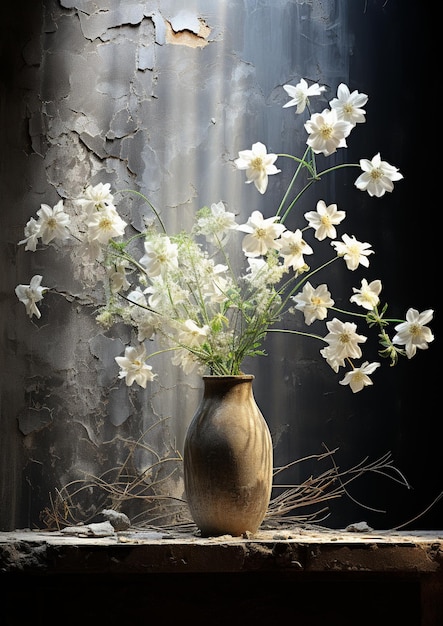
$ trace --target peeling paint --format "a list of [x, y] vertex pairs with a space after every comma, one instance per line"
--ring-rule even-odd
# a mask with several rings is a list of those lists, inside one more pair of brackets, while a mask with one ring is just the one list
[[158, 11], [152, 12], [152, 20], [154, 24], [155, 30], [155, 42], [159, 45], [165, 44], [166, 40], [166, 22]]
[[185, 10], [180, 10], [175, 16], [171, 18], [170, 22], [171, 26], [175, 33], [187, 30], [199, 36], [202, 20], [196, 14]]
[[166, 43], [177, 45], [187, 46], [193, 48], [202, 48], [209, 44], [208, 38], [211, 32], [211, 28], [207, 25], [203, 19], [199, 18], [192, 14], [183, 11], [170, 21], [166, 21]]
[[141, 23], [145, 16], [144, 8], [142, 3], [136, 1], [134, 2], [126, 2], [112, 3], [112, 9], [106, 10], [102, 10], [87, 14], [78, 9], [78, 14], [82, 30], [85, 38], [92, 41], [103, 36], [110, 29], [123, 26], [124, 24], [137, 25]]

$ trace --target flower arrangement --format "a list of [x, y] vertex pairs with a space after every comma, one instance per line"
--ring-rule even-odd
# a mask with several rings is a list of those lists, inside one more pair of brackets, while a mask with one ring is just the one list
[[[220, 201], [197, 211], [191, 232], [167, 233], [161, 214], [142, 193], [129, 190], [113, 192], [109, 183], [87, 185], [72, 203], [61, 200], [52, 208], [44, 203], [26, 225], [20, 245], [33, 252], [46, 246], [69, 247], [75, 266], [81, 269], [85, 284], [94, 290], [103, 283], [103, 303], [98, 309], [96, 319], [106, 330], [121, 320], [133, 329], [134, 340], [116, 360], [120, 368], [119, 375], [130, 387], [134, 382], [144, 388], [156, 375], [147, 361], [166, 351], [171, 351], [172, 362], [188, 373], [193, 371], [218, 375], [238, 375], [246, 358], [264, 354], [263, 343], [268, 332], [281, 332], [312, 337], [321, 344], [320, 353], [335, 373], [346, 370], [340, 384], [349, 386], [354, 393], [373, 383], [371, 376], [382, 363], [365, 361], [361, 346], [368, 338], [356, 327], [359, 322], [378, 334], [379, 354], [395, 366], [400, 356], [411, 358], [435, 339], [427, 324], [433, 319], [433, 310], [420, 311], [409, 307], [404, 319], [387, 318], [387, 304], [381, 303], [382, 280], [362, 278], [360, 286], [353, 287], [349, 311], [338, 309], [326, 283], [320, 282], [322, 273], [333, 263], [343, 263], [352, 272], [360, 266], [369, 267], [369, 257], [374, 251], [370, 244], [345, 233], [338, 240], [337, 227], [345, 220], [346, 212], [321, 199], [297, 218], [305, 221], [294, 231], [285, 226], [289, 213], [294, 212], [306, 190], [339, 168], [356, 167], [361, 169], [354, 186], [376, 198], [393, 191], [394, 183], [404, 178], [398, 169], [382, 159], [379, 153], [358, 163], [346, 163], [319, 170], [317, 160], [348, 146], [346, 140], [355, 126], [366, 121], [365, 105], [369, 97], [340, 84], [335, 96], [324, 111], [311, 114], [311, 99], [325, 92], [325, 87], [302, 80], [295, 86], [285, 84], [284, 88], [290, 99], [283, 108], [296, 106], [296, 114], [309, 113], [310, 117], [303, 125], [307, 133], [306, 148], [302, 156], [268, 153], [263, 142], [254, 143], [251, 149], [240, 151], [234, 161], [235, 169], [245, 171], [247, 183], [252, 183], [260, 194], [266, 193], [270, 176], [278, 175], [277, 159], [289, 158], [294, 162], [295, 172], [274, 216], [266, 217], [259, 211], [253, 211], [246, 223], [238, 223], [235, 215]], [[143, 232], [134, 230], [127, 236], [128, 225], [116, 210], [116, 194], [132, 193], [143, 199], [147, 208]], [[38, 307], [45, 293], [54, 289], [42, 285], [42, 275], [35, 275], [28, 285], [18, 285], [15, 291], [30, 317], [42, 317]], [[330, 259], [316, 266], [308, 264], [315, 251], [306, 238], [307, 231], [313, 234], [313, 244], [324, 245], [330, 240], [331, 252]], [[306, 332], [279, 326], [284, 315], [303, 315], [306, 327], [322, 327], [316, 332]], [[229, 250], [241, 245], [245, 263], [238, 269]], [[295, 193], [295, 182], [301, 179], [301, 188]], [[148, 345], [156, 345], [149, 353]]]

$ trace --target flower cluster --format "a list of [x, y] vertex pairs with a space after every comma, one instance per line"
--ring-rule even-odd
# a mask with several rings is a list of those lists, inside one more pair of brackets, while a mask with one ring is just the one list
[[[379, 354], [395, 364], [400, 356], [413, 357], [418, 349], [426, 349], [434, 337], [427, 324], [433, 319], [433, 310], [408, 309], [404, 320], [386, 318], [387, 305], [380, 302], [382, 281], [362, 279], [360, 285], [353, 288], [350, 303], [356, 310], [345, 311], [338, 309], [326, 283], [314, 281], [333, 262], [344, 262], [351, 273], [360, 266], [367, 268], [373, 251], [370, 244], [345, 233], [338, 239], [337, 228], [345, 220], [346, 212], [320, 198], [314, 208], [303, 213], [304, 226], [290, 231], [285, 224], [304, 192], [314, 183], [342, 167], [361, 168], [354, 185], [371, 196], [380, 197], [393, 190], [393, 183], [403, 178], [401, 173], [377, 154], [371, 159], [361, 159], [358, 164], [341, 164], [319, 171], [317, 167], [318, 154], [326, 157], [347, 146], [346, 141], [355, 126], [366, 121], [365, 105], [369, 97], [340, 84], [336, 95], [321, 113], [313, 113], [303, 126], [307, 133], [306, 148], [302, 157], [269, 153], [262, 142], [253, 143], [251, 150], [241, 150], [234, 162], [236, 169], [245, 171], [247, 183], [252, 183], [261, 195], [266, 192], [270, 176], [281, 173], [275, 164], [278, 158], [291, 158], [296, 166], [294, 174], [276, 214], [267, 218], [258, 210], [253, 211], [245, 223], [239, 223], [222, 201], [199, 209], [191, 231], [167, 234], [161, 214], [142, 193], [126, 191], [119, 194], [134, 193], [145, 200], [147, 209], [144, 232], [133, 231], [124, 239], [130, 227], [119, 214], [110, 184], [88, 185], [68, 208], [62, 199], [52, 208], [44, 203], [26, 225], [24, 239], [18, 243], [34, 253], [39, 247], [71, 245], [76, 263], [92, 269], [94, 280], [103, 284], [104, 300], [96, 319], [106, 330], [121, 320], [133, 328], [133, 342], [117, 360], [119, 375], [129, 386], [135, 382], [144, 388], [156, 375], [146, 361], [165, 351], [171, 351], [171, 361], [188, 373], [194, 371], [216, 375], [239, 374], [245, 358], [264, 354], [262, 346], [268, 332], [282, 332], [309, 336], [321, 342], [320, 353], [335, 373], [344, 368], [344, 376], [339, 382], [357, 392], [372, 384], [371, 375], [382, 364], [364, 360], [361, 346], [368, 338], [358, 330], [357, 321], [377, 330], [380, 346]], [[323, 93], [325, 87], [302, 80], [295, 86], [285, 84], [284, 88], [291, 99], [283, 108], [296, 106], [296, 113], [310, 112], [310, 99]], [[41, 314], [37, 305], [51, 288], [42, 286], [42, 275], [35, 275], [28, 285], [18, 285], [16, 293], [30, 317], [40, 318]], [[307, 264], [315, 250], [305, 239], [305, 231], [311, 231], [318, 242], [331, 241], [331, 258], [314, 268]], [[304, 332], [279, 326], [284, 315], [303, 315], [305, 324], [323, 328], [318, 333]], [[245, 260], [239, 270], [231, 260], [230, 247], [240, 244]], [[301, 190], [293, 192], [295, 181], [304, 174]], [[394, 333], [390, 337], [386, 328], [394, 323]], [[148, 345], [156, 347], [148, 353]]]

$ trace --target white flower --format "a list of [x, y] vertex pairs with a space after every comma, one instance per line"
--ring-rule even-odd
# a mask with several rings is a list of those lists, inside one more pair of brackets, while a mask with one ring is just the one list
[[19, 284], [15, 289], [15, 292], [18, 298], [25, 306], [27, 313], [31, 319], [34, 314], [37, 318], [41, 318], [41, 314], [36, 304], [43, 299], [43, 293], [49, 288], [41, 286], [42, 275], [36, 275], [31, 278], [30, 285]]
[[171, 242], [170, 238], [166, 235], [158, 235], [146, 240], [144, 243], [145, 254], [139, 261], [141, 265], [145, 267], [149, 276], [154, 277], [164, 275], [167, 271], [178, 267], [178, 247], [176, 243]]
[[189, 319], [183, 323], [180, 332], [179, 330], [178, 341], [179, 343], [191, 348], [195, 348], [201, 346], [207, 339], [209, 332], [209, 325], [204, 325], [203, 327], [199, 327], [193, 320]]
[[305, 254], [310, 255], [314, 252], [311, 246], [309, 246], [303, 238], [301, 229], [297, 229], [294, 233], [287, 230], [283, 232], [279, 241], [279, 251], [284, 260], [285, 267], [291, 267], [295, 270], [298, 270], [305, 266], [305, 262], [303, 256]]
[[131, 303], [128, 307], [129, 318], [134, 322], [137, 328], [138, 334], [137, 338], [140, 343], [147, 339], [149, 339], [154, 335], [158, 321], [158, 317], [149, 310], [144, 294], [138, 288], [130, 292], [127, 297], [128, 301]]
[[136, 322], [138, 322], [139, 318], [144, 314], [147, 308], [147, 303], [146, 298], [139, 286], [136, 289], [131, 291], [127, 296], [127, 299], [129, 303], [130, 317]]
[[304, 216], [308, 222], [311, 228], [315, 229], [315, 237], [320, 241], [324, 240], [326, 237], [333, 238], [337, 237], [335, 226], [338, 224], [345, 218], [346, 214], [344, 211], [338, 211], [336, 203], [328, 206], [326, 204], [323, 200], [318, 200], [316, 207], [317, 211], [311, 211], [304, 214]]
[[359, 367], [354, 368], [346, 373], [343, 379], [339, 383], [343, 385], [349, 385], [353, 393], [361, 391], [366, 386], [374, 384], [368, 375], [372, 374], [381, 364], [377, 362], [370, 363], [366, 361]]
[[338, 256], [343, 257], [349, 270], [354, 271], [360, 264], [366, 267], [370, 266], [369, 265], [368, 255], [374, 253], [374, 251], [370, 249], [371, 244], [357, 241], [354, 236], [350, 237], [346, 233], [342, 237], [343, 242], [337, 241], [330, 242], [331, 244], [336, 250]]
[[226, 301], [226, 293], [232, 282], [231, 277], [228, 281], [227, 275], [228, 267], [227, 265], [219, 264], [214, 265], [213, 260], [207, 260], [203, 263], [202, 282], [202, 293], [205, 299], [209, 300], [212, 303], [221, 303]]
[[144, 291], [145, 294], [151, 294], [148, 298], [148, 304], [152, 309], [165, 317], [174, 317], [174, 306], [185, 301], [188, 294], [181, 290], [180, 286], [171, 281], [166, 283], [162, 276], [155, 276], [150, 278], [151, 283]]
[[146, 308], [147, 304], [146, 299], [143, 293], [138, 286], [136, 289], [131, 291], [127, 296], [127, 300], [135, 305], [134, 309], [142, 308]]
[[370, 196], [382, 197], [386, 192], [392, 192], [393, 188], [393, 181], [403, 180], [403, 176], [396, 167], [392, 166], [387, 162], [381, 160], [380, 152], [374, 156], [372, 160], [362, 159], [359, 162], [363, 172], [357, 179], [354, 184], [360, 191], [367, 191]]
[[157, 329], [158, 325], [158, 316], [148, 311], [144, 310], [140, 310], [141, 312], [137, 315], [137, 319], [136, 323], [137, 327], [137, 338], [139, 342], [151, 339], [154, 335]]
[[96, 211], [100, 211], [108, 207], [113, 205], [114, 198], [110, 191], [110, 183], [99, 183], [94, 186], [90, 185], [86, 187], [83, 195], [75, 201], [81, 206], [84, 211], [90, 215]]
[[337, 354], [337, 351], [334, 346], [328, 346], [320, 350], [320, 354], [324, 357], [329, 366], [333, 369], [333, 371], [337, 373], [340, 367], [345, 367], [345, 359], [341, 357]]
[[364, 277], [361, 282], [361, 288], [352, 288], [355, 294], [350, 298], [350, 302], [353, 302], [370, 311], [380, 303], [379, 296], [382, 288], [381, 280], [375, 280], [369, 283]]
[[130, 386], [135, 382], [145, 389], [148, 381], [152, 381], [156, 375], [152, 371], [152, 367], [146, 364], [145, 361], [147, 356], [145, 346], [141, 344], [136, 347], [130, 346], [126, 347], [124, 356], [115, 357], [115, 360], [120, 367], [119, 378], [121, 379], [125, 378], [126, 385]]
[[196, 372], [202, 374], [204, 369], [200, 362], [194, 354], [186, 349], [177, 349], [174, 353], [171, 360], [172, 364], [180, 367], [186, 375]]
[[336, 110], [339, 119], [342, 119], [348, 122], [354, 126], [358, 123], [365, 123], [365, 112], [362, 108], [368, 102], [368, 96], [355, 90], [351, 93], [347, 85], [342, 83], [338, 86], [337, 93], [337, 98], [332, 99], [329, 104], [331, 108]]
[[253, 144], [251, 150], [244, 150], [239, 152], [239, 157], [234, 162], [235, 166], [240, 170], [246, 170], [247, 183], [253, 182], [258, 191], [263, 195], [266, 191], [268, 183], [268, 176], [279, 173], [281, 170], [277, 169], [274, 163], [277, 158], [277, 154], [267, 154], [266, 146], [261, 141]]
[[433, 341], [434, 337], [430, 329], [425, 325], [433, 319], [433, 310], [429, 309], [419, 313], [416, 309], [410, 308], [406, 314], [406, 321], [395, 326], [396, 334], [393, 338], [392, 342], [396, 344], [405, 345], [406, 353], [409, 359], [415, 355], [417, 349], [428, 349], [428, 343]]
[[[354, 393], [371, 384], [370, 374], [380, 365], [366, 361], [358, 368], [351, 361], [360, 358], [366, 337], [358, 333], [356, 324], [336, 319], [326, 322], [331, 309], [343, 319], [357, 317], [375, 333], [384, 354], [394, 366], [400, 356], [412, 357], [418, 349], [425, 349], [434, 336], [426, 325], [434, 312], [409, 309], [405, 323], [385, 316], [389, 303], [380, 303], [381, 281], [358, 277], [362, 285], [344, 297], [354, 312], [337, 308], [325, 282], [314, 288], [310, 281], [342, 258], [351, 272], [368, 266], [373, 247], [345, 233], [339, 241], [338, 227], [347, 215], [333, 203], [328, 205], [321, 199], [305, 208], [303, 195], [315, 184], [344, 167], [356, 165], [332, 158], [333, 164], [325, 168], [316, 163], [346, 146], [346, 138], [355, 126], [366, 121], [367, 95], [340, 84], [328, 110], [324, 105], [305, 122], [296, 120], [307, 135], [302, 155], [268, 154], [266, 144], [255, 142], [250, 150], [239, 151], [234, 168], [245, 171], [246, 183], [253, 183], [261, 195], [266, 192], [270, 176], [279, 173], [275, 160], [286, 158], [289, 168], [286, 174], [289, 182], [275, 211], [262, 201], [249, 211], [244, 224], [237, 224], [236, 217], [221, 201], [200, 208], [189, 230], [178, 215], [169, 216], [170, 206], [157, 209], [141, 191], [132, 190], [138, 208], [142, 199], [147, 211], [139, 215], [128, 237], [123, 240], [127, 224], [116, 209], [110, 183], [86, 186], [65, 212], [62, 200], [53, 208], [42, 204], [36, 218], [28, 220], [21, 243], [27, 251], [37, 251], [40, 238], [43, 244], [69, 238], [68, 252], [73, 264], [73, 279], [91, 290], [92, 301], [103, 300], [96, 313], [96, 320], [107, 330], [121, 322], [141, 345], [131, 346], [116, 361], [120, 366], [119, 376], [129, 386], [136, 382], [144, 388], [155, 375], [145, 361], [147, 342], [153, 338], [162, 348], [148, 356], [168, 352], [186, 374], [197, 371], [214, 375], [238, 375], [245, 359], [264, 354], [263, 343], [268, 331], [284, 332], [325, 341], [320, 353], [335, 372], [350, 365], [352, 369], [339, 383], [350, 386]], [[403, 177], [396, 168], [381, 160], [380, 153], [371, 160], [360, 160], [361, 173], [354, 186], [378, 197], [393, 189], [393, 183]], [[310, 97], [323, 96], [326, 87], [301, 79], [297, 86], [283, 85], [291, 100], [282, 108], [295, 107], [298, 114], [310, 109]], [[42, 276], [36, 275], [29, 285], [18, 285], [16, 292], [30, 316], [41, 317], [37, 306], [47, 288], [41, 286]], [[303, 313], [305, 325], [327, 326], [326, 338], [295, 328], [276, 327], [297, 310]], [[329, 238], [315, 261], [313, 246]], [[73, 293], [72, 300], [81, 303], [90, 299]], [[165, 228], [169, 221], [174, 227], [171, 235]], [[364, 313], [356, 313], [354, 304], [364, 308]], [[299, 227], [302, 214], [307, 221]], [[386, 327], [397, 324], [391, 333]], [[64, 290], [59, 294], [71, 300]], [[393, 344], [405, 344], [404, 350]], [[330, 188], [338, 186], [333, 179]]]
[[26, 244], [25, 249], [30, 251], [35, 252], [39, 237], [40, 233], [40, 225], [32, 216], [25, 227], [24, 231], [25, 239], [21, 240], [18, 245]]
[[127, 224], [120, 216], [114, 206], [111, 205], [104, 208], [91, 214], [87, 224], [89, 239], [91, 241], [97, 241], [102, 244], [107, 244], [111, 238], [123, 236]]
[[68, 225], [70, 224], [70, 217], [64, 212], [63, 201], [62, 199], [52, 208], [45, 204], [41, 204], [41, 208], [36, 212], [39, 217], [38, 223], [39, 229], [39, 236], [41, 237], [43, 244], [47, 244], [54, 239], [63, 240], [69, 237]]
[[273, 263], [268, 263], [268, 260], [262, 258], [248, 257], [248, 264], [247, 273], [244, 277], [246, 281], [252, 284], [256, 291], [266, 289], [267, 286], [277, 284], [281, 279], [283, 275], [287, 270], [283, 264]]
[[308, 281], [304, 286], [301, 293], [291, 298], [296, 304], [295, 309], [301, 310], [304, 314], [305, 324], [310, 325], [316, 320], [324, 320], [327, 316], [327, 309], [333, 306], [334, 302], [328, 289], [326, 284], [322, 284], [315, 288]]
[[364, 336], [356, 333], [357, 325], [352, 322], [343, 322], [335, 318], [331, 321], [326, 323], [329, 332], [324, 339], [329, 345], [330, 353], [335, 355], [335, 358], [342, 360], [348, 358], [360, 358], [362, 355], [361, 350], [358, 344], [363, 343], [368, 339]]
[[107, 272], [110, 286], [112, 292], [117, 293], [123, 290], [124, 291], [130, 288], [130, 284], [127, 278], [126, 274], [126, 270], [128, 266], [128, 262], [125, 260], [120, 260], [119, 262], [112, 265], [111, 267], [107, 268]]
[[266, 254], [269, 250], [278, 249], [279, 245], [276, 240], [285, 230], [284, 225], [278, 223], [279, 218], [275, 216], [265, 219], [260, 211], [253, 211], [246, 224], [238, 225], [237, 230], [248, 233], [243, 239], [242, 244], [242, 249], [247, 257], [253, 257]]
[[297, 107], [296, 112], [298, 114], [302, 113], [309, 104], [309, 97], [320, 95], [325, 89], [325, 87], [315, 83], [309, 86], [305, 79], [302, 78], [296, 86], [288, 85], [284, 85], [283, 87], [287, 93], [292, 99], [282, 107], [285, 108], [295, 106]]
[[326, 157], [336, 152], [337, 148], [347, 147], [345, 138], [347, 137], [352, 129], [352, 125], [345, 121], [338, 119], [337, 113], [335, 109], [331, 110], [326, 109], [321, 113], [314, 113], [304, 126], [309, 135], [306, 144], [311, 147], [315, 154], [323, 153]]
[[212, 243], [219, 243], [223, 245], [227, 242], [228, 236], [237, 225], [234, 213], [226, 211], [223, 201], [211, 205], [210, 209], [206, 207], [198, 212], [197, 221], [196, 232], [205, 236]]
[[148, 301], [149, 307], [156, 311], [158, 311], [165, 315], [172, 314], [172, 309], [169, 295], [164, 281], [156, 277], [152, 284], [145, 289], [144, 293], [149, 294]]
[[76, 254], [81, 261], [82, 266], [87, 266], [93, 264], [97, 261], [102, 260], [103, 256], [103, 247], [98, 240], [90, 240], [86, 237], [79, 245]]

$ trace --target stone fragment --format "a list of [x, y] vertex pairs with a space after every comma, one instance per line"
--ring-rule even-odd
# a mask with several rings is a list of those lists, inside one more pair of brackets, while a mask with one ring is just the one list
[[115, 531], [113, 525], [108, 521], [103, 522], [87, 524], [88, 525], [73, 526], [69, 526], [62, 529], [61, 533], [68, 535], [80, 536], [95, 537], [105, 537], [114, 535]]
[[115, 531], [120, 531], [128, 529], [131, 525], [130, 520], [126, 514], [110, 509], [104, 509], [101, 513], [106, 519], [106, 520], [110, 522], [113, 527]]
[[360, 522], [352, 523], [345, 528], [345, 531], [350, 532], [369, 532], [373, 531], [373, 528], [372, 528], [364, 521]]

